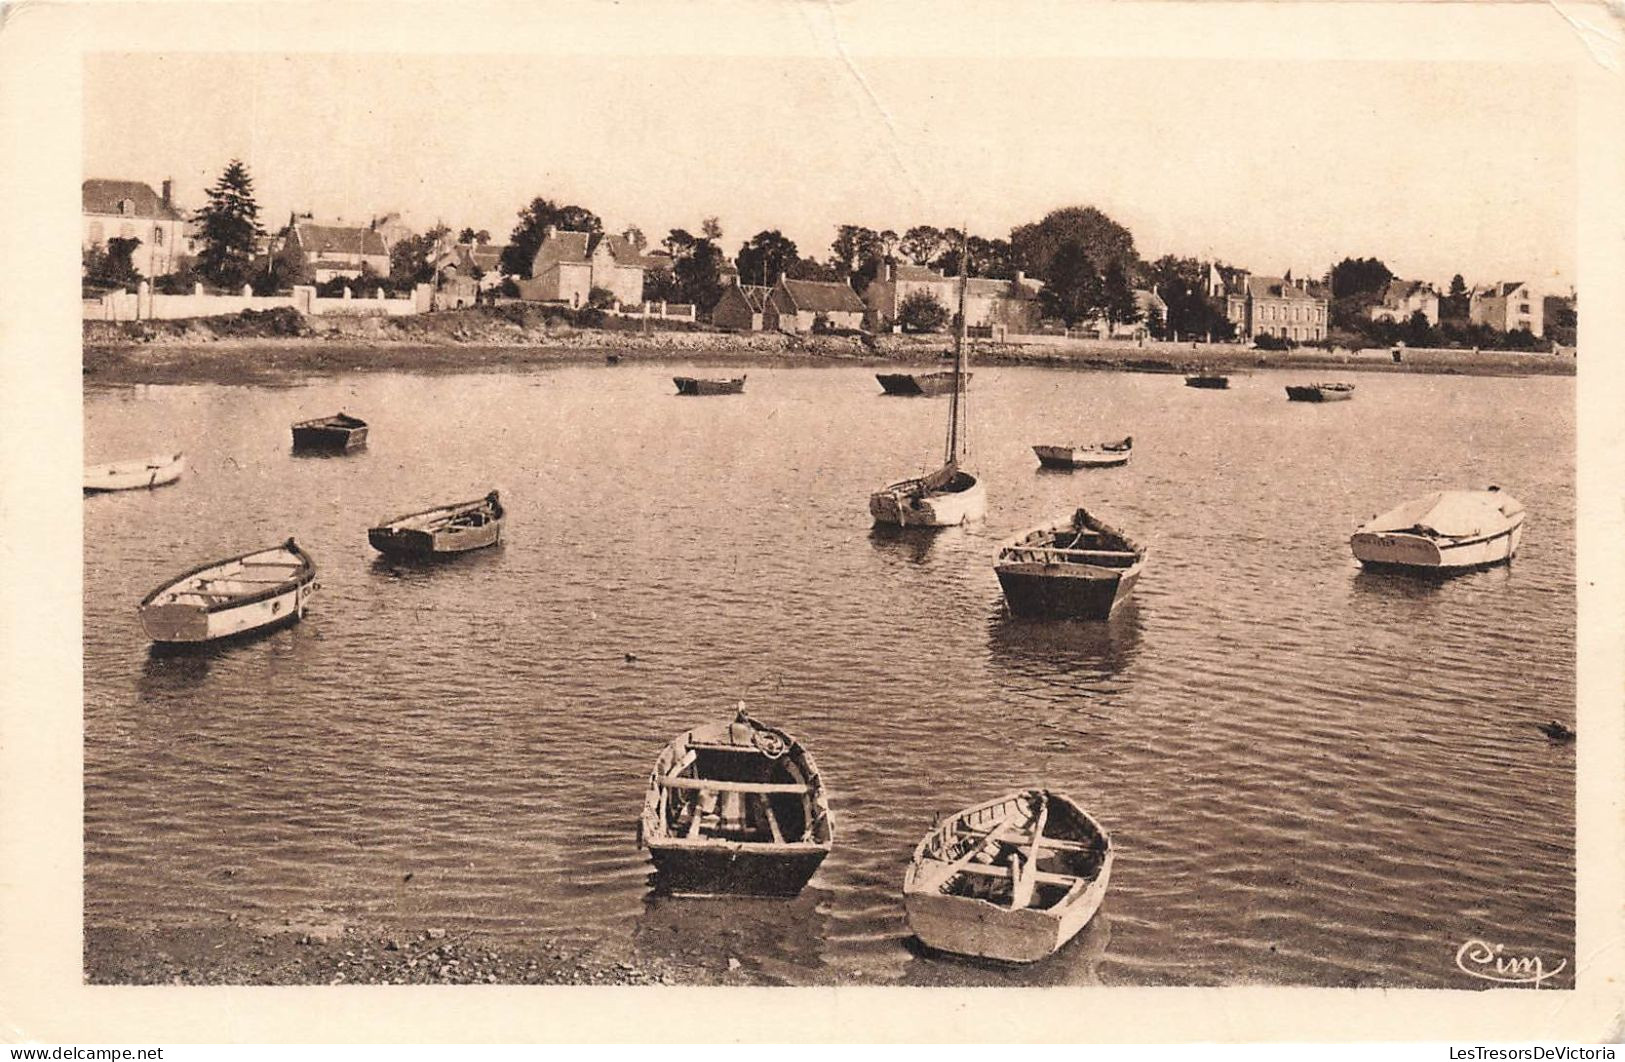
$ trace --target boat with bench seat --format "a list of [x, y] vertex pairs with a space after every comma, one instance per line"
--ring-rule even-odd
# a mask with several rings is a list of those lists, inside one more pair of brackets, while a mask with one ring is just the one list
[[492, 490], [482, 498], [449, 504], [383, 521], [368, 531], [368, 539], [373, 548], [389, 556], [421, 558], [460, 553], [496, 545], [500, 540], [505, 514], [498, 491]]
[[1001, 545], [994, 567], [1010, 611], [1015, 616], [1103, 620], [1129, 596], [1143, 569], [1147, 550], [1118, 530], [1079, 507], [1070, 517], [1062, 517], [1014, 536]]
[[295, 451], [313, 451], [342, 453], [362, 448], [367, 444], [368, 424], [360, 419], [341, 412], [334, 415], [295, 423], [292, 427], [293, 447]]
[[208, 642], [291, 623], [301, 619], [309, 596], [316, 588], [316, 567], [310, 556], [290, 537], [284, 544], [193, 568], [149, 593], [137, 609], [144, 629], [152, 641], [160, 643], [195, 643]]
[[84, 471], [83, 491], [93, 493], [152, 488], [172, 483], [178, 480], [185, 468], [185, 459], [182, 451], [142, 459], [87, 466]]
[[833, 827], [823, 782], [810, 752], [788, 733], [751, 719], [741, 706], [733, 721], [696, 727], [673, 740], [661, 751], [651, 774], [638, 832], [640, 846], [648, 849], [656, 869], [656, 888], [672, 894], [709, 896], [734, 894], [796, 896], [832, 849]]
[[1016, 791], [958, 812], [932, 830], [918, 845], [904, 876], [903, 893], [908, 924], [922, 943], [936, 950], [985, 959], [1024, 963], [1046, 958], [1075, 936], [1098, 912], [1109, 883], [1114, 852], [1107, 832], [1072, 798], [1046, 789]]

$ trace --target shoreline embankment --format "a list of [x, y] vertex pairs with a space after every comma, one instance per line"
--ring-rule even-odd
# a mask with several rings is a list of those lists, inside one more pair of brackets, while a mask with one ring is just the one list
[[[263, 319], [219, 318], [139, 322], [85, 322], [83, 334], [83, 375], [88, 384], [197, 383], [252, 384], [351, 372], [385, 371], [433, 373], [512, 370], [601, 360], [611, 353], [628, 362], [739, 363], [795, 366], [834, 363], [913, 367], [938, 366], [952, 342], [944, 335], [800, 335], [661, 329], [646, 333], [628, 328], [580, 328], [555, 317], [514, 315], [476, 309], [410, 317], [301, 318], [297, 315], [263, 315]], [[1197, 367], [1234, 372], [1281, 369], [1321, 372], [1395, 372], [1456, 375], [1575, 375], [1576, 358], [1560, 354], [1406, 348], [1397, 363], [1389, 349], [1265, 351], [1237, 344], [1075, 339], [1035, 335], [1018, 342], [972, 341], [970, 355], [980, 365], [1028, 365], [1077, 370], [1178, 372]]]

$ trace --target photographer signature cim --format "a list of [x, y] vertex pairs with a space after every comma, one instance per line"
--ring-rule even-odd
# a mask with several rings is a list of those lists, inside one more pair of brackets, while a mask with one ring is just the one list
[[1555, 968], [1548, 970], [1539, 956], [1506, 955], [1502, 944], [1470, 939], [1459, 948], [1456, 954], [1456, 965], [1465, 973], [1473, 977], [1500, 983], [1530, 985], [1538, 989], [1542, 982], [1556, 976], [1567, 967], [1567, 959], [1560, 960]]

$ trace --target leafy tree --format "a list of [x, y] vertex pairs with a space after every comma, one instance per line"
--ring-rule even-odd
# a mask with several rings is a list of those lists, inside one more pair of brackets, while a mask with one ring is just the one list
[[[1050, 212], [1041, 221], [1012, 229], [1010, 236], [1011, 254], [1016, 266], [1031, 274], [1051, 281], [1055, 260], [1063, 248], [1070, 244], [1077, 248], [1098, 276], [1115, 261], [1127, 275], [1139, 261], [1131, 231], [1093, 207], [1069, 207]], [[1074, 274], [1077, 270], [1076, 259], [1069, 259], [1066, 268]]]
[[830, 266], [847, 274], [857, 273], [866, 262], [879, 257], [883, 253], [879, 233], [870, 228], [854, 225], [839, 225], [835, 239], [830, 246]]
[[884, 260], [892, 259], [897, 251], [900, 237], [894, 230], [886, 229], [877, 234], [880, 246], [880, 257]]
[[1069, 326], [1100, 315], [1104, 301], [1104, 283], [1083, 245], [1069, 241], [1060, 246], [1050, 260], [1048, 282], [1040, 293], [1040, 304], [1050, 316], [1059, 317]]
[[682, 301], [681, 294], [675, 271], [659, 270], [646, 270], [645, 275], [643, 293], [645, 300], [653, 302], [663, 302]]
[[932, 291], [923, 289], [912, 292], [903, 300], [898, 310], [897, 323], [909, 332], [937, 332], [943, 329], [951, 317], [950, 311], [938, 299]]
[[603, 232], [601, 220], [586, 208], [574, 205], [560, 206], [548, 199], [537, 197], [519, 212], [518, 221], [501, 256], [501, 268], [505, 274], [529, 278], [535, 257], [548, 227], [599, 234]]
[[968, 251], [971, 275], [1002, 279], [1012, 279], [1016, 270], [1009, 241], [995, 238], [991, 240], [972, 235], [968, 240]]
[[457, 242], [463, 244], [470, 244], [481, 246], [488, 244], [492, 238], [489, 231], [482, 229], [476, 230], [471, 227], [465, 227], [457, 234]]
[[1375, 258], [1345, 258], [1331, 269], [1331, 285], [1333, 299], [1361, 295], [1373, 295], [1380, 296], [1394, 275], [1381, 261]]
[[134, 264], [133, 257], [135, 251], [142, 241], [134, 237], [115, 237], [107, 240], [107, 250], [99, 278], [105, 282], [118, 284], [139, 282], [142, 275]]
[[798, 260], [797, 248], [794, 242], [785, 237], [779, 230], [764, 230], [741, 246], [735, 261], [742, 283], [768, 285], [775, 283], [780, 274], [786, 273]]
[[907, 230], [898, 243], [898, 250], [912, 263], [919, 266], [927, 266], [939, 256], [946, 248], [946, 242], [941, 231], [931, 226], [916, 226]]
[[1142, 316], [1122, 264], [1113, 261], [1107, 267], [1102, 281], [1101, 308], [1104, 317], [1113, 324], [1127, 324], [1138, 320]]
[[1463, 277], [1458, 273], [1453, 276], [1446, 295], [1440, 300], [1440, 319], [1465, 319], [1469, 317], [1470, 307], [1470, 296]]
[[714, 243], [721, 240], [723, 236], [723, 230], [717, 215], [703, 218], [701, 228], [701, 236]]
[[701, 239], [694, 242], [688, 253], [677, 261], [674, 268], [677, 287], [682, 301], [708, 310], [720, 299], [722, 291], [721, 273], [724, 263], [724, 254], [710, 239]]
[[785, 271], [786, 278], [793, 279], [832, 282], [839, 282], [848, 279], [841, 271], [811, 258], [800, 258], [791, 263]]
[[586, 305], [589, 309], [603, 310], [612, 308], [617, 300], [613, 293], [607, 289], [600, 287], [592, 287], [588, 294]]
[[1437, 336], [1425, 313], [1417, 309], [1400, 328], [1400, 337], [1409, 347], [1428, 347], [1436, 344]]
[[1544, 299], [1544, 334], [1546, 338], [1566, 346], [1575, 346], [1577, 334], [1577, 307], [1572, 300], [1558, 296], [1549, 296]]
[[672, 229], [662, 243], [662, 247], [673, 257], [674, 261], [679, 260], [691, 253], [697, 239], [684, 229]]
[[253, 193], [252, 179], [245, 165], [240, 160], [232, 159], [214, 186], [206, 192], [207, 202], [192, 218], [201, 225], [202, 248], [196, 270], [206, 279], [217, 286], [234, 289], [241, 287], [252, 275], [256, 239], [265, 233], [258, 220], [259, 207]]

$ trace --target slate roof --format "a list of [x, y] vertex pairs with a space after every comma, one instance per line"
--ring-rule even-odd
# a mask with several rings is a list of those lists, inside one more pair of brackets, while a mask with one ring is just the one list
[[796, 311], [823, 312], [847, 312], [864, 313], [868, 309], [855, 291], [847, 283], [794, 280], [786, 278], [780, 282]]
[[1290, 300], [1308, 301], [1317, 300], [1317, 296], [1289, 283], [1283, 277], [1249, 276], [1247, 280], [1248, 294], [1254, 298], [1274, 298]]
[[142, 182], [104, 179], [92, 179], [82, 182], [82, 212], [93, 214], [120, 215], [119, 203], [127, 198], [132, 201], [134, 213], [128, 216], [165, 220], [182, 220], [182, 215], [171, 206], [164, 204], [158, 194], [148, 185]]
[[379, 233], [372, 229], [321, 225], [302, 222], [295, 225], [296, 238], [303, 253], [320, 256], [328, 254], [340, 254], [388, 257], [388, 251]]

